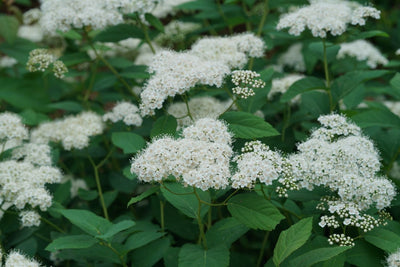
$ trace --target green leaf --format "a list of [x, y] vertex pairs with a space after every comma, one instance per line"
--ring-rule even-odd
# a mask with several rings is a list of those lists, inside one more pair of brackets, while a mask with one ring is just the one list
[[383, 31], [377, 30], [373, 30], [371, 31], [366, 31], [362, 32], [359, 34], [352, 36], [350, 34], [350, 40], [367, 39], [373, 37], [385, 37], [387, 38], [391, 36], [387, 33]]
[[400, 90], [400, 73], [397, 72], [394, 76], [390, 81], [390, 83], [394, 89], [399, 90]]
[[250, 229], [233, 217], [229, 217], [221, 220], [216, 223], [208, 230], [206, 234], [207, 246], [210, 247], [214, 247], [223, 244], [228, 248], [232, 246], [230, 245], [247, 232]]
[[160, 117], [154, 122], [152, 130], [151, 129], [150, 137], [153, 138], [159, 135], [163, 135], [166, 134], [171, 135], [175, 135], [177, 126], [177, 121], [175, 117], [170, 115], [165, 115]]
[[49, 120], [49, 117], [42, 113], [36, 112], [34, 110], [30, 109], [25, 109], [19, 114], [22, 118], [24, 124], [31, 126], [34, 126], [39, 124], [44, 121]]
[[375, 246], [380, 248], [386, 252], [391, 253], [395, 252], [400, 246], [400, 235], [396, 234], [396, 233], [386, 229], [380, 228], [375, 228], [375, 229], [365, 234], [365, 240]]
[[262, 197], [254, 193], [246, 193], [237, 195], [231, 198], [228, 203], [228, 209], [232, 216], [244, 224], [253, 229], [258, 229], [265, 230], [269, 231], [274, 229], [275, 227], [284, 217], [273, 204]]
[[132, 266], [149, 267], [150, 267], [156, 264], [164, 255], [170, 246], [170, 241], [168, 238], [164, 238], [152, 242], [148, 244], [145, 246], [139, 248], [132, 252]]
[[[182, 212], [182, 213], [191, 218], [197, 218], [198, 208], [199, 204], [197, 198], [193, 192], [193, 187], [185, 187], [178, 183], [164, 183], [165, 187], [161, 187], [161, 191], [163, 195], [169, 203]], [[204, 191], [197, 189], [196, 191], [200, 198], [202, 200], [206, 202], [210, 202], [210, 195], [208, 191]], [[201, 218], [206, 214], [209, 208], [210, 207], [206, 205], [202, 205], [200, 215]], [[181, 194], [183, 195], [176, 195]]]
[[124, 252], [128, 252], [130, 251], [146, 245], [162, 237], [165, 233], [158, 232], [152, 231], [145, 231], [141, 232], [135, 233], [128, 238], [123, 247]]
[[309, 91], [321, 89], [325, 89], [326, 88], [325, 83], [323, 80], [315, 77], [307, 77], [297, 81], [293, 84], [290, 87], [281, 97], [280, 100], [281, 103], [285, 103], [290, 101], [292, 99], [299, 94], [301, 94]]
[[135, 153], [140, 150], [144, 147], [146, 143], [142, 136], [139, 135], [134, 133], [126, 132], [114, 132], [111, 137], [112, 143], [117, 147], [122, 149], [125, 154], [128, 154]]
[[98, 240], [88, 235], [72, 235], [68, 236], [62, 237], [56, 239], [49, 244], [45, 249], [45, 250], [53, 252], [63, 249], [79, 249], [88, 248], [97, 243], [98, 243]]
[[223, 267], [229, 265], [229, 249], [222, 245], [205, 250], [202, 246], [193, 244], [185, 244], [181, 249], [179, 253], [179, 261], [178, 266], [181, 267]]
[[78, 191], [78, 196], [82, 199], [88, 201], [90, 201], [96, 199], [98, 196], [98, 192], [95, 190], [85, 190], [81, 188], [79, 188]]
[[351, 248], [352, 247], [343, 247], [337, 246], [339, 247], [330, 247], [314, 249], [305, 253], [300, 256], [297, 257], [290, 261], [290, 266], [303, 267], [308, 267], [319, 262], [322, 262], [330, 259], [338, 255]]
[[356, 114], [350, 118], [355, 122], [362, 128], [377, 126], [380, 127], [388, 127], [399, 128], [400, 126], [400, 118], [388, 110], [380, 109], [370, 109], [366, 111]]
[[110, 241], [110, 239], [118, 233], [122, 231], [126, 230], [134, 226], [135, 224], [135, 222], [130, 220], [124, 220], [112, 225], [107, 231], [106, 233], [101, 235], [97, 235], [96, 238], [100, 238], [101, 239]]
[[0, 36], [1, 36], [5, 39], [7, 43], [12, 44], [14, 43], [17, 37], [18, 30], [19, 24], [18, 20], [14, 16], [4, 15], [0, 15]]
[[47, 105], [47, 106], [52, 109], [58, 109], [68, 111], [79, 112], [83, 110], [83, 108], [81, 104], [77, 102], [73, 101], [63, 101], [61, 102], [54, 103]]
[[332, 96], [333, 96], [336, 102], [338, 101], [350, 93], [362, 83], [366, 82], [366, 81], [381, 77], [391, 72], [390, 71], [384, 70], [368, 70], [366, 71], [355, 71], [347, 73], [334, 80], [331, 87]]
[[149, 189], [139, 195], [135, 197], [132, 197], [128, 203], [127, 206], [129, 206], [138, 202], [139, 202], [153, 194], [159, 190], [159, 187], [157, 186]]
[[146, 13], [145, 16], [146, 21], [150, 23], [149, 24], [156, 28], [157, 30], [163, 33], [164, 33], [164, 27], [161, 21], [153, 15], [150, 13]]
[[346, 261], [351, 264], [355, 266], [366, 267], [375, 267], [381, 265], [383, 259], [383, 255], [382, 251], [377, 249], [372, 245], [363, 240], [356, 240], [353, 248], [346, 251]]
[[95, 214], [90, 211], [86, 210], [70, 209], [65, 209], [63, 210], [56, 210], [60, 213], [65, 217], [73, 224], [85, 232], [93, 236], [102, 235], [100, 234], [105, 234], [112, 225], [113, 224], [106, 219]]
[[82, 36], [77, 32], [74, 30], [72, 29], [66, 32], [62, 32], [64, 31], [57, 30], [57, 32], [59, 35], [64, 37], [68, 39], [75, 40], [82, 40]]
[[228, 112], [220, 116], [220, 119], [224, 120], [228, 122], [230, 131], [234, 134], [234, 136], [238, 138], [251, 139], [257, 138], [274, 136], [279, 135], [279, 132], [273, 128], [270, 124], [266, 122], [261, 118], [249, 113], [245, 112]]
[[137, 175], [135, 173], [131, 173], [130, 170], [130, 166], [126, 166], [123, 170], [123, 175], [130, 180], [133, 180], [137, 178]]
[[129, 24], [120, 24], [118, 25], [112, 26], [105, 29], [95, 36], [94, 41], [97, 42], [116, 42], [130, 38], [136, 38], [143, 39], [144, 37], [143, 33], [141, 29], [133, 25]]
[[295, 224], [285, 231], [281, 232], [274, 250], [273, 261], [276, 266], [278, 266], [292, 253], [304, 244], [308, 240], [311, 235], [312, 225], [312, 216], [301, 220]]

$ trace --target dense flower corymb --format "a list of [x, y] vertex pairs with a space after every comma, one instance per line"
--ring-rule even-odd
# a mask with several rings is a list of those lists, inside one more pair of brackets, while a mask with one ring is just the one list
[[346, 30], [348, 24], [357, 25], [365, 25], [365, 17], [371, 17], [376, 19], [380, 19], [380, 11], [372, 7], [360, 5], [356, 2], [341, 0], [310, 0], [310, 5], [300, 8], [293, 12], [283, 15], [278, 22], [277, 29], [280, 30], [285, 28], [289, 28], [289, 34], [298, 36], [307, 28], [311, 31], [312, 35], [316, 37], [326, 38], [328, 32], [329, 33], [335, 36], [343, 34]]
[[142, 119], [138, 112], [139, 112], [139, 108], [134, 104], [127, 102], [120, 102], [109, 112], [103, 115], [103, 121], [107, 121], [109, 120], [114, 123], [121, 120], [127, 125], [141, 126], [143, 120]]

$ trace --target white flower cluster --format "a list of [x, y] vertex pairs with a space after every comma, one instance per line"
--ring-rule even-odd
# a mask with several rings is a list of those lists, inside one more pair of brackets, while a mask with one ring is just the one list
[[15, 146], [21, 144], [23, 139], [28, 139], [29, 134], [28, 130], [22, 123], [22, 121], [19, 115], [9, 112], [0, 113], [0, 139], [2, 150], [10, 148], [7, 143], [13, 143]]
[[19, 160], [23, 159], [26, 162], [33, 163], [31, 164], [42, 166], [50, 166], [52, 163], [51, 154], [51, 150], [50, 145], [46, 144], [26, 143], [21, 146], [14, 149], [13, 148], [12, 155], [12, 159]]
[[49, 192], [45, 189], [44, 185], [47, 183], [59, 183], [61, 179], [61, 173], [59, 169], [48, 166], [34, 166], [33, 164], [26, 162], [18, 162], [14, 160], [9, 160], [0, 163], [0, 196], [5, 202], [12, 203], [16, 208], [21, 210], [25, 208], [25, 206], [29, 204], [32, 208], [39, 207], [43, 211], [47, 210], [52, 205], [52, 197]]
[[183, 138], [175, 140], [169, 137], [165, 137], [157, 140], [152, 143], [143, 151], [132, 160], [131, 173], [136, 173], [140, 180], [148, 182], [154, 181], [159, 182], [171, 175], [175, 176], [178, 180], [181, 179], [183, 184], [189, 186], [194, 186], [203, 190], [212, 188], [217, 189], [225, 188], [229, 183], [229, 177], [231, 176], [229, 164], [232, 155], [231, 140], [231, 136], [226, 127], [221, 121], [208, 118], [204, 118], [199, 120], [193, 125], [183, 130]]
[[13, 67], [16, 63], [17, 65], [17, 60], [15, 58], [7, 56], [2, 56], [0, 59], [0, 68], [8, 68]]
[[295, 43], [288, 48], [288, 50], [279, 57], [277, 62], [278, 66], [286, 67], [284, 66], [286, 66], [294, 69], [295, 71], [302, 72], [306, 71], [306, 67], [302, 51], [303, 46], [302, 43]]
[[43, 40], [44, 36], [44, 34], [41, 27], [39, 25], [35, 24], [36, 25], [21, 25], [18, 29], [18, 34], [17, 32], [18, 37], [26, 39], [31, 41], [32, 42], [40, 42]]
[[43, 0], [41, 6], [42, 16], [40, 19], [40, 24], [45, 33], [54, 35], [58, 29], [59, 30], [65, 32], [73, 28], [80, 28], [89, 26], [94, 29], [102, 29], [110, 25], [115, 25], [123, 22], [123, 14], [126, 14], [136, 12], [143, 14], [150, 11], [155, 7], [156, 1], [150, 0], [87, 0], [83, 1], [77, 0], [71, 0], [67, 1], [61, 0]]
[[[196, 121], [202, 118], [211, 118], [215, 119], [219, 117], [231, 104], [233, 100], [228, 100], [224, 102], [212, 97], [196, 97], [198, 98], [193, 98], [188, 101], [189, 110], [190, 110], [193, 120]], [[188, 115], [188, 111], [185, 103], [181, 102], [175, 102], [168, 107], [168, 113], [172, 115], [177, 118], [178, 128], [180, 128], [191, 125], [193, 123], [192, 119]]]
[[257, 180], [267, 185], [271, 185], [273, 181], [278, 179], [282, 172], [282, 158], [280, 154], [269, 149], [270, 148], [259, 141], [252, 141], [246, 143], [242, 149], [242, 153], [234, 158], [234, 160], [237, 164], [238, 171], [231, 178], [233, 188], [252, 188]]
[[176, 12], [175, 7], [187, 2], [189, 2], [192, 0], [162, 0], [164, 1], [160, 1], [156, 7], [151, 13], [155, 16], [159, 18], [163, 18], [170, 14], [174, 15]]
[[232, 82], [235, 86], [237, 86], [232, 89], [233, 93], [237, 95], [242, 98], [246, 99], [247, 97], [255, 95], [254, 88], [261, 88], [265, 87], [265, 82], [260, 79], [255, 79], [261, 75], [251, 70], [237, 70], [232, 72]]
[[316, 0], [310, 1], [310, 5], [298, 9], [290, 13], [283, 15], [278, 22], [277, 29], [280, 30], [285, 28], [289, 28], [289, 34], [298, 36], [307, 28], [309, 29], [314, 37], [326, 38], [328, 32], [329, 33], [335, 36], [343, 34], [346, 30], [348, 24], [357, 25], [365, 25], [365, 17], [371, 17], [376, 19], [380, 19], [380, 11], [372, 7], [367, 6], [363, 6], [355, 2], [343, 0]]
[[29, 58], [27, 64], [27, 69], [31, 72], [41, 71], [42, 72], [46, 71], [50, 66], [50, 65], [54, 65], [53, 66], [52, 70], [56, 78], [63, 78], [64, 74], [68, 72], [67, 68], [63, 62], [59, 60], [56, 60], [56, 57], [47, 50], [45, 49], [34, 49], [36, 50], [32, 50], [29, 54]]
[[191, 52], [198, 57], [211, 61], [218, 61], [232, 68], [243, 68], [248, 61], [248, 57], [259, 58], [264, 55], [265, 45], [263, 40], [252, 33], [245, 33], [227, 37], [209, 37], [198, 40], [192, 47]]
[[160, 109], [166, 98], [170, 96], [172, 97], [178, 94], [182, 94], [198, 84], [202, 84], [220, 87], [226, 75], [231, 71], [227, 66], [220, 62], [210, 61], [204, 60], [188, 52], [181, 53], [170, 51], [164, 51], [155, 55], [154, 59], [149, 68], [149, 71], [154, 74], [148, 81], [140, 96], [142, 102], [140, 106], [142, 115], [153, 115], [155, 109]]
[[386, 266], [389, 267], [399, 267], [400, 265], [400, 248], [396, 251], [394, 252], [389, 255], [388, 256], [386, 259]]
[[[284, 94], [295, 82], [304, 78], [306, 76], [299, 74], [289, 74], [282, 78], [277, 78], [272, 80], [272, 85], [270, 90], [268, 94], [268, 99], [270, 100], [277, 94]], [[296, 104], [300, 102], [302, 96], [298, 95], [292, 99], [291, 102], [292, 104]]]
[[328, 241], [330, 245], [332, 245], [336, 244], [340, 246], [355, 246], [354, 239], [349, 236], [347, 236], [344, 234], [333, 234], [329, 236]]
[[370, 68], [376, 68], [378, 64], [386, 65], [388, 63], [388, 59], [382, 55], [380, 51], [369, 42], [364, 40], [358, 40], [348, 43], [344, 43], [340, 44], [340, 49], [337, 55], [337, 59], [345, 58], [346, 56], [355, 57], [358, 61], [362, 61], [366, 60], [367, 64]]
[[65, 183], [70, 182], [71, 185], [70, 190], [70, 194], [71, 198], [78, 196], [79, 189], [88, 190], [89, 190], [89, 188], [86, 183], [85, 180], [76, 178], [71, 175], [67, 175], [63, 176], [61, 183]]
[[400, 55], [400, 49], [397, 49], [395, 52], [396, 55]]
[[178, 94], [182, 94], [198, 84], [221, 87], [225, 77], [230, 73], [230, 69], [244, 66], [249, 57], [262, 57], [265, 46], [264, 42], [258, 37], [251, 33], [247, 33], [229, 37], [203, 38], [193, 45], [191, 50], [184, 52], [163, 51], [155, 55], [152, 62], [149, 67], [149, 72], [154, 74], [148, 81], [141, 95], [142, 102], [140, 106], [142, 115], [153, 115], [155, 109], [160, 109], [166, 98], [174, 96]]
[[37, 212], [33, 211], [23, 211], [18, 215], [20, 216], [21, 224], [24, 227], [40, 226], [40, 216]]
[[142, 118], [139, 113], [139, 109], [136, 105], [129, 102], [120, 102], [109, 112], [103, 115], [103, 121], [111, 120], [114, 123], [121, 120], [127, 125], [141, 126], [143, 121]]
[[398, 101], [383, 101], [383, 103], [391, 112], [400, 117], [400, 102]]
[[89, 137], [95, 135], [101, 134], [104, 127], [101, 116], [93, 112], [87, 111], [88, 112], [83, 112], [75, 116], [68, 116], [62, 119], [42, 123], [35, 129], [31, 133], [31, 142], [42, 144], [46, 144], [51, 141], [56, 142], [61, 142], [65, 150], [78, 149], [83, 149], [89, 145]]
[[188, 34], [200, 28], [201, 26], [200, 24], [196, 23], [188, 22], [184, 22], [176, 20], [169, 23], [169, 24], [164, 27], [164, 33], [160, 33], [155, 39], [155, 43], [156, 42], [161, 45], [162, 45], [173, 48], [174, 44], [179, 44], [183, 42], [184, 42], [187, 37]]
[[[30, 259], [19, 252], [17, 251], [12, 251], [6, 256], [4, 267], [41, 267], [42, 265], [38, 262], [33, 259]], [[1, 265], [2, 267], [1, 262], [2, 264], [1, 257], [2, 254], [0, 250], [0, 267]]]

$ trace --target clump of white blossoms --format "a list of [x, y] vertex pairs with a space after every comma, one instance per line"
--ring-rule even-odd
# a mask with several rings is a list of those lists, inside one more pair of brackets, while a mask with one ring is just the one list
[[43, 0], [41, 6], [42, 16], [40, 19], [40, 24], [46, 34], [55, 34], [57, 30], [66, 32], [74, 28], [90, 27], [94, 29], [102, 29], [108, 26], [118, 24], [123, 22], [123, 14], [127, 14], [135, 12], [142, 14], [149, 12], [155, 7], [156, 1], [150, 0], [87, 0], [83, 1], [77, 0], [71, 0], [67, 1], [61, 0]]
[[163, 51], [155, 55], [152, 62], [149, 67], [149, 72], [154, 74], [147, 82], [141, 94], [141, 102], [140, 107], [142, 116], [153, 115], [155, 109], [160, 109], [167, 98], [184, 93], [199, 84], [212, 86], [221, 87], [225, 77], [229, 74], [232, 68], [238, 68], [243, 67], [246, 63], [249, 57], [262, 57], [265, 47], [263, 40], [251, 33], [246, 33], [229, 37], [223, 37], [203, 38], [193, 45], [191, 50], [179, 53], [171, 51]]
[[[19, 252], [15, 250], [16, 251], [11, 251], [6, 257], [5, 255], [6, 259], [4, 265], [4, 267], [15, 267], [19, 266], [28, 267], [41, 267], [42, 265], [38, 262], [33, 259], [30, 259]], [[0, 266], [1, 264], [1, 257], [0, 259]], [[1, 252], [0, 254], [1, 256]]]
[[1, 152], [7, 149], [20, 145], [24, 139], [28, 139], [29, 135], [28, 129], [23, 125], [21, 117], [19, 115], [9, 112], [0, 113], [0, 138]]
[[400, 117], [400, 102], [398, 101], [383, 101], [383, 103], [391, 112]]
[[302, 49], [303, 47], [302, 43], [295, 43], [288, 48], [288, 50], [279, 57], [277, 63], [278, 65], [284, 67], [286, 66], [294, 69], [295, 71], [302, 72], [306, 71], [306, 68], [304, 58], [302, 53]]
[[151, 13], [155, 16], [159, 18], [163, 18], [170, 14], [173, 15], [177, 12], [176, 7], [184, 3], [192, 1], [190, 0], [162, 0], [164, 1], [160, 1], [156, 7]]
[[16, 59], [12, 57], [6, 56], [2, 56], [0, 59], [0, 68], [8, 68], [12, 67], [16, 64], [18, 63]]
[[341, 35], [346, 31], [348, 24], [357, 25], [365, 25], [366, 19], [368, 17], [379, 19], [380, 17], [380, 11], [370, 6], [363, 6], [356, 2], [341, 0], [310, 0], [310, 5], [302, 7], [290, 13], [283, 15], [278, 22], [277, 29], [280, 30], [285, 28], [289, 28], [289, 34], [299, 36], [306, 28], [309, 29], [314, 37], [326, 38], [328, 33], [334, 36]]
[[53, 71], [55, 77], [59, 78], [63, 78], [65, 73], [69, 72], [68, 71], [67, 67], [65, 65], [62, 61], [55, 59], [57, 58], [46, 49], [34, 49], [36, 50], [32, 50], [29, 54], [29, 58], [27, 64], [27, 69], [31, 72], [41, 71], [42, 72], [46, 71], [51, 65], [52, 67], [52, 73]]
[[160, 33], [155, 39], [155, 42], [165, 46], [173, 48], [174, 44], [178, 44], [184, 42], [187, 37], [188, 34], [202, 27], [199, 23], [185, 22], [174, 20], [164, 27], [164, 33]]
[[154, 74], [147, 82], [140, 96], [142, 101], [140, 107], [142, 115], [153, 115], [155, 109], [161, 109], [163, 103], [169, 96], [173, 97], [177, 94], [182, 94], [189, 90], [197, 84], [201, 84], [220, 87], [226, 75], [230, 73], [230, 70], [227, 66], [220, 62], [204, 60], [188, 52], [181, 53], [170, 51], [164, 51], [155, 55], [153, 61], [149, 67], [149, 71]]
[[[306, 76], [299, 74], [289, 74], [282, 78], [277, 78], [272, 80], [272, 85], [270, 90], [268, 94], [268, 99], [271, 100], [275, 95], [280, 94], [284, 94], [295, 82], [304, 78]], [[292, 99], [290, 103], [295, 104], [299, 103], [301, 98], [300, 95], [298, 95]]]
[[185, 186], [192, 186], [205, 190], [212, 188], [217, 189], [221, 189], [229, 186], [229, 177], [231, 176], [229, 164], [232, 156], [231, 140], [231, 136], [227, 129], [226, 125], [220, 121], [208, 118], [204, 118], [199, 120], [193, 125], [183, 130], [183, 137], [179, 139], [174, 139], [170, 137], [164, 137], [154, 141], [143, 151], [133, 159], [131, 167], [131, 172], [137, 174], [139, 180], [147, 182], [161, 182], [170, 175], [175, 176], [177, 180], [181, 180]]
[[[380, 169], [379, 154], [371, 141], [362, 135], [360, 128], [339, 114], [322, 116], [318, 119], [322, 126], [312, 132], [311, 137], [306, 141], [298, 145], [298, 152], [288, 157], [292, 167], [292, 175], [296, 178], [299, 186], [310, 190], [315, 186], [325, 186], [335, 193], [337, 197], [323, 199], [318, 208], [328, 211], [340, 225], [351, 225], [367, 231], [383, 223], [386, 216], [385, 212], [381, 212], [383, 219], [376, 219], [364, 212], [373, 206], [379, 210], [388, 207], [396, 194], [395, 188], [391, 181], [377, 174]], [[325, 216], [319, 224], [323, 227], [328, 224]]]
[[136, 105], [129, 102], [119, 102], [121, 103], [117, 103], [111, 111], [103, 115], [103, 121], [108, 121], [108, 120], [114, 123], [118, 121], [122, 121], [127, 125], [141, 126], [143, 121], [143, 120], [139, 113], [139, 109]]
[[389, 255], [388, 256], [386, 259], [386, 266], [389, 267], [399, 267], [400, 265], [400, 248], [396, 251], [394, 252]]
[[348, 43], [344, 43], [340, 44], [340, 49], [337, 55], [337, 59], [341, 59], [347, 57], [345, 56], [355, 57], [358, 61], [362, 61], [366, 60], [368, 67], [375, 69], [378, 64], [385, 65], [388, 63], [388, 59], [382, 55], [382, 53], [374, 46], [370, 42], [363, 40], [358, 40]]
[[213, 61], [218, 61], [230, 67], [228, 68], [243, 68], [247, 62], [249, 57], [254, 58], [259, 58], [263, 56], [266, 47], [264, 42], [261, 38], [256, 36], [252, 33], [243, 33], [238, 35], [223, 37], [207, 37], [199, 40], [191, 47], [191, 53], [206, 60]]
[[277, 152], [270, 150], [269, 147], [259, 141], [252, 141], [246, 143], [242, 149], [242, 153], [234, 158], [234, 160], [237, 164], [238, 171], [232, 176], [231, 180], [233, 188], [252, 188], [257, 181], [269, 185], [281, 175], [282, 169], [282, 156]]
[[19, 160], [23, 159], [23, 161], [31, 163], [35, 165], [44, 166], [49, 166], [52, 164], [51, 153], [51, 149], [49, 145], [47, 144], [26, 143], [12, 150], [12, 159]]
[[27, 227], [38, 226], [40, 225], [40, 216], [37, 212], [33, 211], [23, 211], [19, 214], [20, 218], [21, 224], [23, 227]]
[[86, 111], [74, 116], [68, 116], [62, 119], [42, 123], [35, 129], [31, 133], [31, 142], [42, 144], [46, 144], [51, 141], [54, 142], [61, 142], [65, 150], [78, 149], [82, 149], [89, 146], [90, 136], [101, 134], [103, 132], [104, 126], [101, 116], [91, 111]]
[[177, 118], [178, 128], [180, 128], [191, 125], [193, 122], [198, 120], [202, 118], [211, 118], [216, 119], [232, 104], [232, 100], [222, 101], [212, 97], [197, 97], [189, 100], [188, 104], [193, 120], [189, 117], [187, 108], [186, 103], [182, 102], [176, 102], [171, 104], [168, 108], [167, 112]]
[[232, 89], [233, 93], [240, 97], [245, 99], [251, 96], [255, 95], [254, 88], [261, 88], [265, 87], [265, 82], [260, 79], [255, 79], [261, 76], [260, 75], [260, 74], [250, 70], [237, 70], [232, 72], [232, 76], [231, 78], [232, 82], [235, 86], [237, 86]]

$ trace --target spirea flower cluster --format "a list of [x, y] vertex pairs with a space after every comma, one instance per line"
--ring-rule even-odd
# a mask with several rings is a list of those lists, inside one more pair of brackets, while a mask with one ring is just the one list
[[382, 55], [382, 53], [374, 46], [370, 42], [363, 40], [358, 40], [348, 43], [344, 43], [340, 44], [340, 49], [337, 55], [337, 59], [345, 58], [346, 56], [355, 57], [358, 61], [362, 61], [366, 60], [367, 64], [370, 68], [376, 68], [378, 64], [385, 65], [388, 63], [388, 59]]
[[[194, 121], [196, 121], [202, 118], [211, 118], [216, 119], [232, 104], [232, 100], [222, 101], [212, 97], [197, 97], [189, 100], [188, 104], [191, 115]], [[187, 108], [186, 103], [182, 102], [175, 102], [168, 107], [168, 113], [172, 115], [177, 118], [178, 128], [180, 128], [191, 125], [193, 122], [191, 118], [189, 117]]]
[[304, 58], [302, 53], [302, 49], [303, 47], [302, 43], [294, 43], [296, 44], [291, 45], [286, 52], [281, 55], [278, 59], [278, 65], [282, 67], [282, 68], [287, 66], [295, 70], [295, 71], [302, 72], [306, 71], [306, 68]]
[[365, 25], [366, 19], [368, 17], [379, 19], [380, 17], [380, 11], [370, 6], [363, 6], [355, 2], [343, 0], [314, 0], [310, 1], [310, 5], [302, 7], [290, 13], [283, 15], [278, 22], [277, 29], [280, 30], [285, 28], [289, 28], [289, 34], [299, 36], [305, 29], [309, 29], [314, 37], [326, 38], [328, 33], [335, 36], [343, 34], [346, 30], [348, 24], [357, 25]]
[[386, 266], [389, 267], [399, 267], [400, 265], [400, 247], [398, 250], [390, 254], [386, 259]]
[[[275, 95], [280, 94], [284, 94], [295, 82], [304, 78], [306, 76], [299, 74], [289, 74], [282, 78], [277, 78], [272, 80], [272, 86], [268, 94], [268, 99], [272, 99]], [[291, 102], [293, 104], [299, 103], [301, 98], [300, 99], [300, 95], [298, 95], [292, 99]]]
[[77, 0], [71, 0], [67, 1], [61, 0], [43, 0], [41, 6], [42, 16], [40, 19], [40, 24], [45, 33], [54, 35], [57, 30], [66, 32], [74, 28], [90, 27], [94, 29], [102, 29], [108, 26], [118, 24], [123, 22], [123, 14], [127, 14], [135, 12], [142, 14], [149, 12], [155, 7], [157, 1], [149, 0], [87, 0], [83, 1]]
[[41, 71], [42, 72], [46, 71], [51, 65], [52, 67], [52, 73], [53, 71], [55, 77], [59, 78], [63, 78], [64, 76], [68, 71], [67, 67], [65, 65], [62, 61], [55, 59], [57, 58], [48, 51], [49, 50], [43, 49], [34, 49], [36, 50], [32, 50], [29, 54], [29, 58], [27, 64], [27, 69], [31, 72]]
[[265, 87], [265, 82], [260, 79], [255, 79], [261, 76], [260, 75], [260, 74], [250, 70], [237, 70], [232, 72], [232, 82], [235, 86], [237, 86], [232, 89], [233, 93], [242, 98], [246, 99], [247, 97], [255, 95], [254, 88], [261, 88]]
[[233, 188], [252, 188], [257, 181], [270, 186], [274, 180], [278, 179], [282, 172], [282, 156], [277, 152], [270, 150], [269, 147], [263, 144], [259, 141], [253, 141], [245, 144], [245, 145], [242, 149], [242, 153], [234, 158], [234, 160], [237, 164], [238, 171], [231, 178]]
[[[5, 256], [5, 260], [4, 267], [41, 267], [42, 265], [38, 262], [33, 259], [30, 259], [19, 252], [15, 250], [10, 252]], [[2, 266], [2, 257], [1, 259], [2, 254], [0, 250], [0, 266]]]
[[139, 113], [139, 109], [136, 105], [129, 102], [120, 102], [109, 112], [103, 115], [103, 121], [108, 121], [108, 120], [114, 123], [118, 121], [123, 121], [125, 125], [141, 126], [143, 121], [143, 120]]
[[5, 112], [0, 114], [0, 139], [2, 146], [5, 146], [6, 142], [12, 141], [16, 144], [20, 144], [23, 140], [28, 138], [29, 134], [28, 130], [23, 124], [21, 119], [19, 115], [9, 112]]
[[153, 115], [155, 109], [160, 109], [166, 98], [174, 96], [178, 94], [182, 94], [199, 84], [220, 87], [222, 86], [224, 79], [230, 72], [231, 68], [243, 67], [249, 57], [262, 57], [265, 46], [264, 43], [259, 37], [249, 33], [228, 37], [203, 38], [193, 45], [191, 50], [184, 52], [162, 51], [154, 56], [153, 61], [149, 67], [149, 72], [154, 74], [148, 81], [141, 94], [141, 103], [140, 107], [142, 116]]
[[192, 186], [205, 190], [212, 188], [217, 189], [225, 188], [229, 183], [229, 179], [231, 175], [229, 166], [232, 155], [231, 140], [231, 135], [228, 131], [226, 125], [220, 121], [209, 118], [205, 118], [197, 121], [195, 124], [184, 129], [182, 134], [182, 138], [176, 139], [169, 137], [164, 137], [154, 141], [143, 151], [132, 160], [131, 172], [137, 174], [139, 180], [147, 182], [160, 182], [171, 174], [179, 180], [185, 185]]
[[101, 116], [93, 112], [87, 111], [88, 112], [83, 112], [75, 116], [68, 116], [62, 119], [42, 123], [35, 129], [31, 133], [31, 140], [33, 143], [46, 144], [51, 141], [54, 142], [61, 142], [65, 150], [78, 149], [82, 149], [88, 146], [90, 136], [101, 134], [103, 132], [104, 126]]

